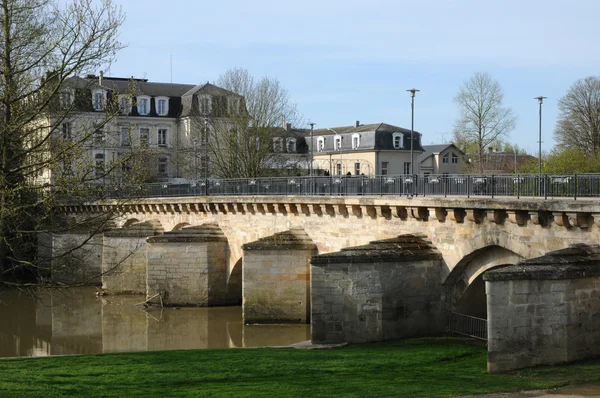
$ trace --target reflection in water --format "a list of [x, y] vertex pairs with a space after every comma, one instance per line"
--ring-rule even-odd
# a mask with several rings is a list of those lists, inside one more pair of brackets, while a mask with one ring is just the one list
[[76, 288], [65, 291], [42, 291], [37, 300], [28, 295], [13, 291], [0, 293], [0, 357], [27, 356], [38, 356], [133, 351], [239, 347], [278, 346], [292, 344], [310, 339], [310, 325], [243, 325], [241, 307], [191, 308], [154, 308], [146, 310], [134, 305], [144, 300], [143, 296], [109, 296], [97, 298], [93, 288]]

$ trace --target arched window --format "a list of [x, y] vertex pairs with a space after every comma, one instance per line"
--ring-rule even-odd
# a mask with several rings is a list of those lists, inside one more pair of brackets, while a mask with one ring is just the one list
[[131, 97], [128, 95], [122, 95], [124, 94], [118, 96], [119, 106], [120, 112], [125, 115], [126, 115], [130, 114], [132, 105]]
[[334, 138], [334, 150], [339, 151], [341, 151], [342, 143], [342, 137], [339, 135], [335, 135]]
[[397, 132], [393, 133], [393, 143], [394, 149], [402, 149], [404, 146], [404, 134], [402, 133]]
[[169, 108], [169, 98], [167, 97], [161, 96], [155, 98], [156, 104], [156, 111], [159, 116], [165, 116], [168, 114]]
[[146, 96], [139, 96], [136, 98], [137, 104], [137, 108], [139, 116], [140, 115], [147, 115], [150, 111], [150, 97]]
[[276, 152], [283, 152], [283, 139], [279, 137], [275, 137], [274, 139], [273, 137], [273, 151]]
[[286, 141], [286, 149], [288, 153], [295, 153], [296, 151], [296, 139], [294, 138], [288, 138]]
[[354, 133], [353, 135], [352, 133], [352, 149], [354, 150], [359, 149], [360, 145], [360, 136], [358, 133]]
[[95, 111], [103, 111], [105, 107], [107, 94], [105, 90], [99, 89], [97, 89], [93, 91], [92, 95], [92, 99], [93, 107]]
[[323, 152], [324, 150], [324, 144], [325, 140], [324, 137], [318, 137], [317, 140], [317, 152]]

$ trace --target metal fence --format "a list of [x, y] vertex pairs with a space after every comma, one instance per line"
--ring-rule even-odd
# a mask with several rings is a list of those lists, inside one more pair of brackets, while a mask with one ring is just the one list
[[114, 197], [158, 197], [218, 195], [233, 196], [256, 195], [285, 196], [300, 195], [345, 196], [381, 196], [386, 195], [492, 197], [498, 196], [551, 198], [568, 197], [575, 199], [582, 197], [600, 197], [600, 174], [566, 175], [521, 175], [408, 175], [386, 176], [338, 176], [251, 178], [241, 179], [211, 179], [195, 182], [173, 184], [167, 183], [146, 184], [129, 189], [122, 189], [111, 192], [105, 192], [105, 196]]
[[479, 318], [459, 313], [451, 312], [448, 319], [447, 332], [450, 332], [483, 340], [487, 340], [487, 319]]

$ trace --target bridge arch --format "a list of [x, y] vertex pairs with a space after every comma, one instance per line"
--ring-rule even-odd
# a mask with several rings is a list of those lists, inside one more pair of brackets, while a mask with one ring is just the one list
[[182, 229], [191, 225], [192, 224], [190, 224], [186, 222], [182, 222], [177, 224], [173, 227], [172, 231], [177, 231]]
[[137, 218], [131, 218], [129, 219], [128, 219], [123, 223], [122, 228], [125, 228], [137, 223], [138, 223], [141, 221]]

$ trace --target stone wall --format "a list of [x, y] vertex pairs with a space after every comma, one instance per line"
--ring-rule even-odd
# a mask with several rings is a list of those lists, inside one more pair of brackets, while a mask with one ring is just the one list
[[160, 293], [162, 298], [154, 298], [152, 302], [158, 303], [161, 299], [164, 305], [175, 306], [218, 306], [226, 304], [227, 280], [226, 258], [227, 242], [221, 230], [215, 225], [208, 224], [197, 227], [189, 227], [148, 238], [147, 255], [147, 298], [151, 298]]
[[517, 265], [491, 271], [485, 274], [488, 311], [488, 371], [493, 372], [502, 372], [527, 367], [573, 361], [600, 355], [600, 248], [573, 247], [548, 254], [540, 258], [524, 261]]
[[81, 232], [71, 233], [53, 234], [52, 239], [52, 252], [53, 254], [51, 272], [53, 281], [69, 284], [78, 283], [93, 285], [101, 285], [103, 238], [101, 233], [90, 236], [89, 232]]
[[161, 227], [156, 223], [149, 221], [143, 223], [139, 223], [123, 228], [107, 231], [104, 236], [103, 243], [102, 270], [102, 287], [112, 294], [129, 293], [146, 294], [146, 238], [162, 232]]
[[425, 334], [439, 333], [443, 331], [440, 274], [442, 264], [440, 255], [421, 238], [413, 236], [403, 236], [396, 238], [372, 242], [368, 245], [344, 250], [340, 252], [313, 257], [311, 261], [312, 317], [312, 343], [354, 343], [387, 340]]
[[296, 229], [277, 234], [243, 246], [244, 253], [242, 270], [243, 276], [243, 317], [245, 323], [310, 323], [310, 258], [316, 254], [316, 247], [310, 240], [306, 232], [300, 229]]

